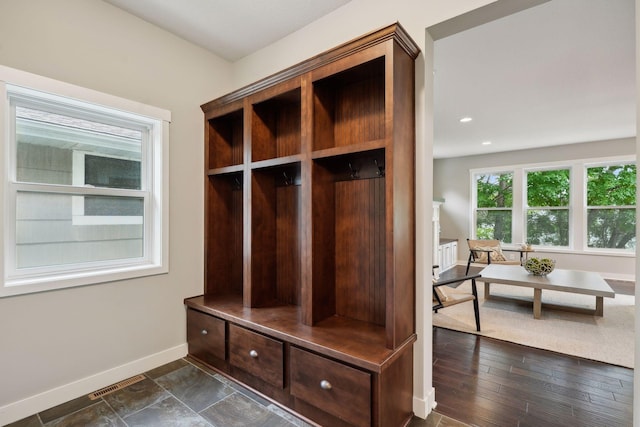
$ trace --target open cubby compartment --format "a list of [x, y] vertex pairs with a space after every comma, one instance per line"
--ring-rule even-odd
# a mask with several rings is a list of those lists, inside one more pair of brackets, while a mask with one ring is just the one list
[[291, 305], [300, 306], [301, 302], [301, 189], [300, 162], [252, 170], [251, 187], [251, 278], [250, 293], [245, 293], [244, 306], [261, 307], [283, 305]]
[[369, 151], [313, 160], [312, 170], [312, 216], [313, 226], [312, 239], [313, 263], [312, 283], [313, 324], [333, 315], [341, 316], [385, 327], [386, 319], [386, 210], [385, 197], [386, 193], [384, 167], [385, 149]]
[[263, 101], [253, 104], [251, 129], [252, 161], [255, 162], [263, 160], [300, 154], [301, 150], [301, 88], [296, 88]]
[[237, 165], [242, 165], [244, 156], [243, 132], [243, 110], [239, 109], [217, 117], [207, 119], [206, 138], [207, 142], [206, 147], [207, 150], [206, 157], [208, 164], [207, 169], [214, 169]]
[[242, 172], [222, 175], [210, 175], [207, 180], [205, 213], [206, 217], [205, 252], [205, 262], [206, 293], [221, 295], [242, 295], [243, 291], [243, 179]]
[[313, 150], [320, 150], [378, 140], [385, 138], [385, 57], [380, 57], [328, 77], [313, 82]]

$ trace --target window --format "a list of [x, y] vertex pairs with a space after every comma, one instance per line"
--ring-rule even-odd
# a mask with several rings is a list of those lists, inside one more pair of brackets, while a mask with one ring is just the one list
[[596, 166], [587, 168], [587, 242], [589, 248], [598, 248], [628, 250], [635, 250], [636, 240], [635, 232], [636, 220], [636, 166], [632, 164], [618, 164], [616, 165]]
[[[162, 273], [167, 271], [167, 163], [164, 155], [167, 151], [169, 113], [163, 110], [0, 67], [0, 89], [4, 100], [0, 109], [6, 121], [0, 125], [4, 147], [2, 166], [4, 183], [3, 281], [0, 296], [11, 295]], [[26, 79], [34, 85], [27, 89], [20, 81]]]
[[526, 172], [526, 187], [527, 197], [526, 220], [526, 241], [532, 245], [555, 246], [569, 246], [569, 217], [570, 195], [570, 169], [558, 169], [556, 170], [542, 170]]
[[475, 176], [476, 196], [477, 206], [475, 211], [476, 225], [476, 238], [481, 239], [496, 239], [507, 243], [512, 242], [512, 217], [513, 195], [513, 173], [490, 173], [488, 174], [478, 174]]
[[621, 156], [616, 158], [592, 160], [588, 159], [544, 164], [519, 165], [506, 168], [470, 171], [473, 214], [471, 225], [471, 238], [500, 240], [505, 243], [521, 244], [526, 242], [546, 251], [569, 252], [584, 252], [634, 256], [636, 244], [636, 171], [635, 156]]

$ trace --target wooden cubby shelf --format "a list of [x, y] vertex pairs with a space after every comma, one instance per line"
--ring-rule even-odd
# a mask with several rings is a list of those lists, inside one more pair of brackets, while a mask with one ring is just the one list
[[186, 299], [188, 344], [190, 355], [320, 425], [392, 427], [406, 425], [412, 417], [413, 344], [415, 340], [415, 188], [414, 61], [420, 51], [397, 23], [332, 49], [295, 66], [201, 106], [205, 116], [205, 294]]
[[205, 149], [207, 164], [205, 169], [213, 169], [242, 164], [244, 147], [243, 140], [243, 113], [241, 109], [218, 117], [207, 120]]

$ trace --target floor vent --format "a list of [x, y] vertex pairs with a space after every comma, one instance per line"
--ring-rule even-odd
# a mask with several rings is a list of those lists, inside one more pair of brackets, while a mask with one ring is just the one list
[[130, 385], [134, 384], [143, 380], [146, 378], [144, 375], [139, 375], [129, 378], [117, 383], [96, 391], [87, 396], [92, 400], [96, 400], [103, 396], [124, 388]]

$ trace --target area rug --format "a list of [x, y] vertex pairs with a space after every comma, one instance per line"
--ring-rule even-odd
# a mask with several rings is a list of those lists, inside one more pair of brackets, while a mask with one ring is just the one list
[[[630, 368], [634, 368], [634, 324], [635, 300], [634, 296], [617, 294], [615, 298], [604, 298], [604, 317], [545, 308], [544, 303], [566, 305], [593, 309], [595, 305], [594, 297], [544, 290], [542, 294], [543, 305], [541, 319], [533, 319], [532, 302], [518, 301], [503, 298], [499, 296], [515, 297], [533, 299], [533, 289], [491, 283], [491, 299], [484, 300], [484, 283], [478, 283], [481, 325], [481, 335], [524, 345], [553, 351]], [[463, 332], [476, 333], [472, 302], [467, 302], [442, 309], [437, 313], [433, 313], [433, 325]], [[465, 282], [456, 290], [470, 292], [471, 287], [470, 282]]]

